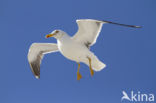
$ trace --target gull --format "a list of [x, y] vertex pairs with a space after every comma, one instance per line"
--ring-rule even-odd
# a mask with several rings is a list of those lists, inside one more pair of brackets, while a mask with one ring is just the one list
[[80, 69], [80, 63], [83, 63], [89, 66], [89, 68], [91, 76], [95, 75], [94, 74], [94, 71], [100, 71], [106, 67], [106, 65], [98, 59], [96, 55], [91, 51], [90, 52], [90, 47], [95, 44], [103, 25], [107, 23], [112, 24], [123, 26], [131, 27], [136, 28], [140, 28], [140, 26], [136, 26], [132, 25], [122, 24], [109, 21], [105, 21], [90, 19], [78, 19], [76, 21], [78, 25], [78, 29], [77, 33], [73, 36], [72, 37], [70, 36], [65, 32], [61, 30], [55, 30], [50, 33], [51, 34], [46, 35], [46, 38], [53, 37], [57, 40], [57, 44], [55, 43], [34, 43], [30, 46], [28, 54], [28, 60], [32, 71], [35, 77], [38, 79], [40, 78], [40, 67], [41, 61], [44, 55], [45, 54], [50, 53], [59, 52], [65, 57], [70, 60], [74, 61], [78, 64], [77, 75], [77, 80], [79, 80], [83, 77], [82, 76], [79, 71]]

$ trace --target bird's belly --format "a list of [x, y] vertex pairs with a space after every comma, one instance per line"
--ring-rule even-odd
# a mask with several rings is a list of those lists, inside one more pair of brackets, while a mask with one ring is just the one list
[[80, 62], [82, 58], [86, 57], [86, 52], [83, 51], [85, 51], [84, 48], [79, 47], [75, 46], [76, 47], [71, 46], [73, 47], [69, 46], [61, 46], [63, 47], [59, 48], [62, 55], [71, 60], [78, 62]]

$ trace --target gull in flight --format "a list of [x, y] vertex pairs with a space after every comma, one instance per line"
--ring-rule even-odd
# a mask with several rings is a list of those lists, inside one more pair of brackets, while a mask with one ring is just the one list
[[65, 32], [61, 30], [55, 30], [46, 36], [46, 38], [53, 37], [56, 39], [57, 39], [57, 44], [55, 43], [33, 43], [30, 47], [28, 54], [28, 60], [32, 71], [36, 78], [39, 79], [40, 77], [40, 67], [41, 61], [44, 55], [44, 54], [56, 52], [60, 52], [63, 56], [70, 60], [74, 61], [78, 64], [77, 75], [77, 80], [80, 80], [82, 77], [79, 71], [80, 69], [80, 62], [85, 64], [89, 66], [91, 76], [95, 75], [94, 74], [94, 71], [100, 71], [106, 67], [106, 65], [99, 60], [94, 54], [94, 53], [90, 51], [90, 47], [95, 44], [100, 32], [102, 28], [102, 25], [107, 23], [124, 26], [136, 28], [140, 28], [140, 26], [129, 25], [116, 23], [108, 21], [104, 21], [89, 19], [78, 19], [80, 20], [76, 20], [76, 21], [78, 25], [78, 29], [77, 33], [73, 36], [71, 37]]

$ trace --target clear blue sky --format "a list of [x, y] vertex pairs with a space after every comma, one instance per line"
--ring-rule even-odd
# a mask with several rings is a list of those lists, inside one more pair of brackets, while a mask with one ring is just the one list
[[[156, 28], [155, 30], [156, 22], [156, 1], [154, 0], [76, 0], [4, 0], [0, 0], [0, 44], [1, 48], [0, 57], [1, 64], [0, 69], [0, 102], [3, 103], [121, 103], [122, 91], [124, 90], [128, 92], [132, 90], [136, 91], [140, 91], [144, 93], [156, 93]], [[41, 67], [41, 79], [39, 80], [35, 79], [31, 72], [27, 59], [27, 55], [29, 47], [33, 42], [56, 42], [54, 38], [45, 39], [45, 35], [56, 29], [62, 29], [72, 36], [77, 30], [76, 19], [84, 19], [86, 18], [104, 20], [108, 20], [121, 23], [139, 25], [144, 27], [141, 29], [136, 29], [107, 24], [104, 25], [101, 33], [95, 45], [91, 49], [99, 58], [102, 61], [107, 64], [107, 68], [106, 68], [100, 72], [96, 72], [93, 78], [90, 77], [89, 68], [82, 63], [80, 71], [83, 77], [79, 82], [76, 79], [77, 64], [64, 58], [60, 53], [49, 54], [44, 57]]]

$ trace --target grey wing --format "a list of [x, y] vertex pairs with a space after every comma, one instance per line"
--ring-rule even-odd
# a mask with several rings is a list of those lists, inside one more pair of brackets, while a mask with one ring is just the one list
[[127, 27], [137, 28], [141, 28], [141, 26], [130, 25], [117, 23], [115, 22], [108, 21], [104, 21], [89, 19], [78, 19], [80, 20], [76, 20], [76, 21], [78, 25], [78, 30], [76, 34], [72, 37], [72, 39], [78, 41], [78, 42], [83, 44], [87, 46], [87, 47], [91, 46], [96, 43], [97, 37], [98, 37], [100, 32], [102, 28], [102, 25], [105, 23], [113, 24]]
[[80, 20], [76, 20], [76, 21], [78, 25], [78, 29], [77, 33], [71, 38], [81, 43], [86, 45], [88, 47], [94, 44], [95, 42], [96, 44], [96, 40], [102, 28], [102, 26], [104, 23], [108, 23], [106, 22], [101, 21], [90, 19], [78, 19]]
[[53, 43], [34, 43], [30, 46], [28, 54], [28, 61], [30, 65], [32, 71], [36, 78], [39, 79], [40, 77], [40, 67], [41, 61], [44, 55], [45, 54], [49, 53], [56, 52], [58, 51], [58, 47], [57, 44]]

